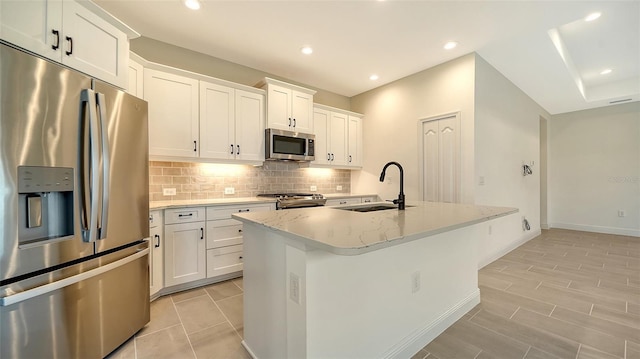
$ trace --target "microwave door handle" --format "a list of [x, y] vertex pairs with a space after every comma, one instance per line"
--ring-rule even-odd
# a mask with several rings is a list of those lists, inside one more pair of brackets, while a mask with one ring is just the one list
[[98, 113], [101, 148], [101, 164], [100, 168], [101, 190], [101, 205], [99, 217], [100, 219], [98, 230], [98, 235], [97, 239], [105, 239], [107, 235], [109, 208], [109, 189], [110, 159], [108, 133], [108, 129], [106, 124], [107, 120], [106, 105], [105, 95], [101, 92], [96, 94]]
[[[98, 165], [99, 159], [99, 148], [98, 123], [96, 111], [96, 99], [95, 92], [90, 89], [84, 89], [81, 93], [81, 124], [82, 129], [81, 134], [81, 148], [79, 161], [81, 170], [78, 171], [80, 179], [80, 190], [82, 234], [84, 242], [95, 242], [96, 236], [98, 218], [97, 209], [99, 199], [98, 195], [100, 182], [99, 173], [100, 169]], [[87, 162], [84, 142], [86, 139], [84, 129], [88, 126], [89, 130], [89, 141], [90, 145], [88, 149], [89, 154], [88, 165]], [[88, 119], [84, 116], [88, 111]]]

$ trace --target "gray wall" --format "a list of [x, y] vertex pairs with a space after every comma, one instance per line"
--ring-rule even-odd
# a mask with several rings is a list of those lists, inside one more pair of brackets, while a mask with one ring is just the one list
[[198, 73], [229, 81], [246, 85], [253, 86], [265, 77], [269, 77], [318, 91], [314, 96], [314, 102], [343, 109], [350, 110], [350, 99], [344, 96], [296, 82], [248, 67], [210, 56], [149, 38], [141, 37], [131, 40], [130, 45], [131, 51], [149, 61]]

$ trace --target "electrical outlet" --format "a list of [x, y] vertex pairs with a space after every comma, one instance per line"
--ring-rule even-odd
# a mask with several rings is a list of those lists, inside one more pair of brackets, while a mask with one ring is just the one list
[[343, 187], [341, 185], [337, 185], [336, 190], [338, 191], [342, 191]]
[[235, 194], [235, 188], [233, 187], [226, 187], [224, 190], [224, 194]]
[[421, 283], [420, 272], [418, 271], [413, 273], [412, 273], [411, 277], [412, 289], [412, 293], [415, 293], [419, 291], [420, 289]]
[[492, 233], [492, 227], [490, 224], [488, 227], [488, 234], [491, 235]]
[[626, 215], [625, 211], [623, 210], [618, 210], [618, 217], [625, 217]]
[[171, 196], [176, 195], [176, 188], [164, 188], [163, 191], [163, 196]]
[[295, 274], [290, 272], [289, 275], [289, 299], [296, 303], [296, 304], [300, 304], [300, 278]]
[[485, 185], [485, 177], [483, 176], [479, 176], [479, 185]]
[[317, 191], [317, 186], [313, 185], [311, 186], [310, 187], [310, 191], [314, 192]]

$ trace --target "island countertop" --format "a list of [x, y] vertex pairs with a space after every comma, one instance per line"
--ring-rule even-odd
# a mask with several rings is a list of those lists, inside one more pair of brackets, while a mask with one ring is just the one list
[[432, 202], [409, 202], [405, 211], [394, 209], [363, 213], [339, 209], [354, 206], [305, 208], [275, 211], [234, 214], [233, 218], [248, 223], [254, 223], [276, 231], [291, 239], [299, 241], [308, 246], [340, 255], [357, 255], [468, 226], [518, 212], [517, 208], [485, 206]]

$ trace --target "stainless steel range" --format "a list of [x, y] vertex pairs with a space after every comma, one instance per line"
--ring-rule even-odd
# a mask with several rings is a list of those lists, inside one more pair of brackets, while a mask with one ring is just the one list
[[276, 205], [276, 209], [286, 209], [307, 207], [311, 207], [324, 206], [327, 199], [321, 194], [311, 194], [289, 193], [275, 193], [273, 194], [259, 194], [258, 197], [275, 198], [277, 199]]

